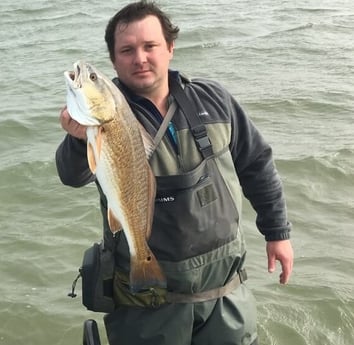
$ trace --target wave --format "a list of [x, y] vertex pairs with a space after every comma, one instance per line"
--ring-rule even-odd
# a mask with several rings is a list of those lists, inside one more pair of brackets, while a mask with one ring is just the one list
[[311, 22], [308, 22], [308, 23], [286, 28], [261, 35], [256, 36], [259, 38], [263, 38], [270, 37], [278, 35], [289, 32], [300, 31], [309, 29], [313, 28], [313, 27], [315, 24]]
[[315, 174], [317, 177], [321, 177], [335, 179], [339, 179], [344, 182], [351, 182], [354, 175], [354, 164], [353, 160], [354, 154], [354, 149], [344, 148], [332, 153], [315, 156], [309, 156], [297, 159], [289, 160], [277, 160], [277, 166], [283, 171], [290, 174], [309, 175], [309, 173]]
[[309, 222], [315, 221], [317, 225], [323, 228], [328, 229], [332, 227], [345, 229], [353, 221], [354, 201], [354, 166], [353, 159], [354, 151], [351, 149], [343, 149], [335, 153], [319, 156], [313, 156], [295, 160], [281, 160], [276, 162], [278, 169], [283, 180], [287, 199], [293, 218], [304, 225]]
[[337, 294], [336, 288], [316, 285], [310, 286], [305, 280], [304, 284], [290, 286], [285, 289], [274, 288], [267, 291], [262, 298], [267, 300], [267, 303], [258, 303], [259, 318], [260, 338], [265, 340], [264, 343], [271, 344], [286, 344], [288, 343], [300, 345], [315, 344], [328, 344], [345, 345], [353, 343], [353, 320], [354, 316], [348, 305], [353, 304], [352, 296], [348, 301], [343, 301]]

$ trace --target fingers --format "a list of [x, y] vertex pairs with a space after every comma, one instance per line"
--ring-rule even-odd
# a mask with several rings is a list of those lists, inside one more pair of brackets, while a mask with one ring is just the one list
[[61, 109], [59, 118], [62, 128], [71, 135], [79, 139], [85, 140], [87, 139], [86, 132], [86, 127], [81, 125], [76, 121], [72, 119], [67, 109], [67, 106], [65, 106]]
[[282, 260], [281, 263], [282, 271], [279, 277], [279, 282], [282, 284], [287, 284], [290, 278], [290, 277], [292, 270], [292, 266], [289, 261], [288, 263], [287, 260]]
[[68, 129], [70, 122], [71, 118], [69, 112], [67, 110], [67, 106], [65, 106], [61, 109], [60, 113], [60, 117], [59, 118], [61, 125], [64, 130], [69, 131], [66, 129]]
[[273, 273], [275, 271], [276, 267], [276, 257], [274, 255], [270, 254], [268, 256], [268, 271], [269, 273]]
[[281, 265], [282, 271], [279, 277], [279, 282], [282, 284], [287, 284], [290, 278], [292, 272], [293, 266], [293, 250], [291, 244], [289, 240], [285, 240], [281, 241], [275, 241], [267, 243], [268, 266], [268, 270], [271, 274], [275, 271], [276, 267], [276, 261], [279, 261]]

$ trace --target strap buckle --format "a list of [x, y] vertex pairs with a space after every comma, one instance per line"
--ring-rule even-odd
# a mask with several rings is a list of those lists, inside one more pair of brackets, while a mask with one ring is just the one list
[[204, 158], [211, 156], [213, 153], [212, 149], [212, 145], [208, 136], [207, 133], [206, 129], [204, 125], [199, 125], [191, 129], [193, 136], [194, 137], [197, 144], [199, 150], [202, 154]]
[[162, 303], [161, 304], [161, 299], [159, 295], [155, 289], [154, 288], [150, 288], [149, 291], [151, 295], [151, 299], [150, 306], [153, 308], [158, 308], [160, 307]]
[[248, 279], [247, 272], [245, 268], [241, 269], [238, 273], [240, 281], [241, 284]]

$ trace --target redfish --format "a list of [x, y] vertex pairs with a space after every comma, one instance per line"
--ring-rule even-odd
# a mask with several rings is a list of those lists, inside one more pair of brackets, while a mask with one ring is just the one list
[[147, 242], [151, 233], [154, 209], [156, 186], [155, 178], [148, 161], [153, 149], [153, 140], [137, 120], [124, 96], [111, 80], [98, 71], [95, 67], [82, 61], [74, 63], [74, 70], [64, 72], [67, 88], [67, 106], [71, 117], [82, 125], [87, 126], [87, 156], [90, 169], [95, 175], [107, 199], [109, 228], [114, 233], [123, 229], [127, 239], [130, 255], [130, 288], [132, 292], [136, 292], [153, 287], [166, 287], [166, 282], [164, 274], [157, 260], [149, 247]]

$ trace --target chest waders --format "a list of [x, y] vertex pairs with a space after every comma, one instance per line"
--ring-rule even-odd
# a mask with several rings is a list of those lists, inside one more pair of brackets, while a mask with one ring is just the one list
[[207, 344], [218, 345], [227, 344], [244, 345], [257, 344], [255, 303], [252, 295], [242, 283], [247, 277], [242, 267], [245, 254], [243, 240], [239, 227], [239, 214], [232, 190], [226, 182], [220, 170], [221, 162], [226, 159], [233, 166], [227, 147], [214, 155], [205, 125], [201, 121], [193, 103], [188, 100], [179, 84], [171, 81], [170, 90], [186, 117], [197, 147], [202, 157], [202, 162], [190, 171], [177, 175], [156, 176], [157, 190], [152, 234], [149, 240], [149, 245], [157, 258], [167, 278], [167, 290], [154, 288], [134, 294], [130, 293], [128, 280], [129, 260], [127, 256], [128, 247], [123, 234], [117, 244], [117, 269], [114, 281], [114, 295], [116, 303], [116, 311], [106, 316], [105, 321], [108, 337], [112, 345], [124, 344], [128, 345], [186, 345], [195, 344]]

